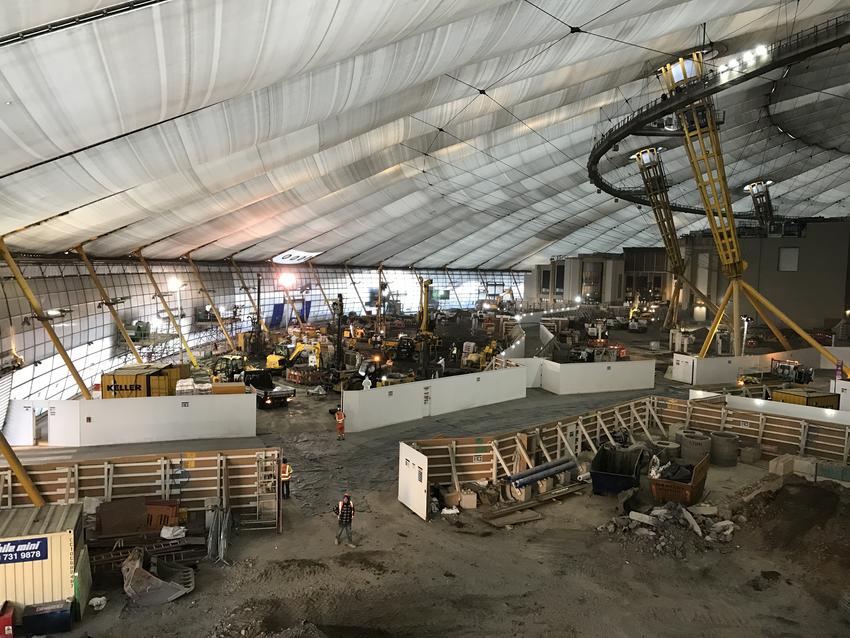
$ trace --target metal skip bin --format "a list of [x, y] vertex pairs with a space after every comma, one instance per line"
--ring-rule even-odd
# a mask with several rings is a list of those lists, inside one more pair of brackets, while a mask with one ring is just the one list
[[16, 622], [20, 622], [24, 606], [35, 604], [74, 599], [75, 552], [78, 547], [82, 547], [82, 505], [47, 505], [41, 508], [19, 508], [0, 511], [0, 600], [7, 600], [14, 606]]

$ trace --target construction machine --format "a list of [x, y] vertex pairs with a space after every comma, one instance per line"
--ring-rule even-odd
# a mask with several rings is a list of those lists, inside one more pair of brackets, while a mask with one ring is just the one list
[[247, 364], [247, 356], [243, 354], [226, 354], [215, 360], [211, 372], [211, 378], [214, 383], [242, 381], [246, 370], [256, 369]]
[[301, 357], [306, 353], [308, 357], [309, 365], [316, 368], [321, 368], [322, 362], [321, 343], [304, 343], [300, 342], [294, 345], [287, 343], [280, 343], [275, 346], [274, 352], [266, 357], [266, 368], [270, 370], [277, 370], [284, 369], [296, 364]]

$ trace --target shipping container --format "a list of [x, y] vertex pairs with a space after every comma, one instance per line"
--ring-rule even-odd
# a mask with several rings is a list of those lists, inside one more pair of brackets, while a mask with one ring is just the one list
[[177, 381], [189, 377], [189, 366], [184, 364], [140, 364], [122, 367], [102, 375], [101, 384], [102, 399], [160, 396], [174, 396], [176, 392]]
[[833, 409], [838, 410], [840, 403], [840, 394], [819, 391], [807, 388], [789, 388], [787, 389], [777, 389], [772, 391], [772, 401], [815, 407]]
[[7, 600], [14, 606], [16, 622], [20, 622], [22, 612], [26, 605], [75, 599], [75, 585], [79, 588], [79, 583], [75, 582], [78, 561], [88, 559], [84, 551], [82, 523], [82, 504], [61, 505], [50, 504], [40, 508], [20, 508], [0, 510], [0, 600]]

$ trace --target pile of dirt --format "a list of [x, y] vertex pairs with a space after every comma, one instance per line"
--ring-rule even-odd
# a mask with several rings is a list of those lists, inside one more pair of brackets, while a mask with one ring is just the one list
[[[282, 631], [286, 630], [294, 624], [287, 611], [282, 600], [275, 598], [251, 598], [228, 612], [226, 616], [219, 622], [212, 634], [211, 638], [278, 638]], [[323, 634], [318, 634], [316, 638], [322, 638]], [[301, 634], [291, 634], [296, 637]]]
[[764, 546], [774, 551], [792, 555], [806, 567], [829, 571], [834, 568], [847, 571], [850, 567], [850, 545], [846, 541], [847, 531], [850, 527], [850, 490], [832, 482], [809, 483], [803, 479], [792, 478], [777, 492], [760, 494], [747, 505], [744, 512], [755, 524]]

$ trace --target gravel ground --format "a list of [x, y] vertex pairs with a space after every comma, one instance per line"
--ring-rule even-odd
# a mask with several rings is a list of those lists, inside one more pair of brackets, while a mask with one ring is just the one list
[[[397, 440], [425, 436], [494, 431], [582, 411], [589, 406], [620, 402], [628, 396], [591, 395], [569, 404], [533, 393], [524, 401], [349, 436], [345, 442], [335, 441], [331, 399], [308, 398], [300, 395], [289, 411], [260, 412], [259, 433], [269, 445], [281, 445], [294, 468], [293, 498], [284, 505], [284, 533], [239, 533], [232, 541], [231, 567], [200, 565], [195, 592], [160, 608], [142, 609], [131, 606], [119, 588], [106, 591], [109, 602], [104, 612], [90, 612], [71, 636], [136, 638], [166, 636], [178, 638], [378, 637], [457, 636], [613, 636], [726, 636], [844, 637], [850, 630], [838, 603], [842, 591], [850, 589], [846, 536], [848, 525], [846, 493], [821, 487], [789, 486], [773, 497], [759, 497], [746, 512], [746, 520], [723, 551], [685, 551], [681, 557], [666, 551], [645, 551], [634, 542], [617, 542], [618, 535], [596, 530], [616, 517], [616, 498], [579, 493], [539, 509], [544, 519], [509, 529], [492, 529], [474, 511], [461, 514], [458, 525], [441, 519], [425, 523], [396, 501]], [[354, 525], [356, 549], [334, 545], [335, 519], [330, 509], [344, 489], [351, 490], [358, 512]]]

